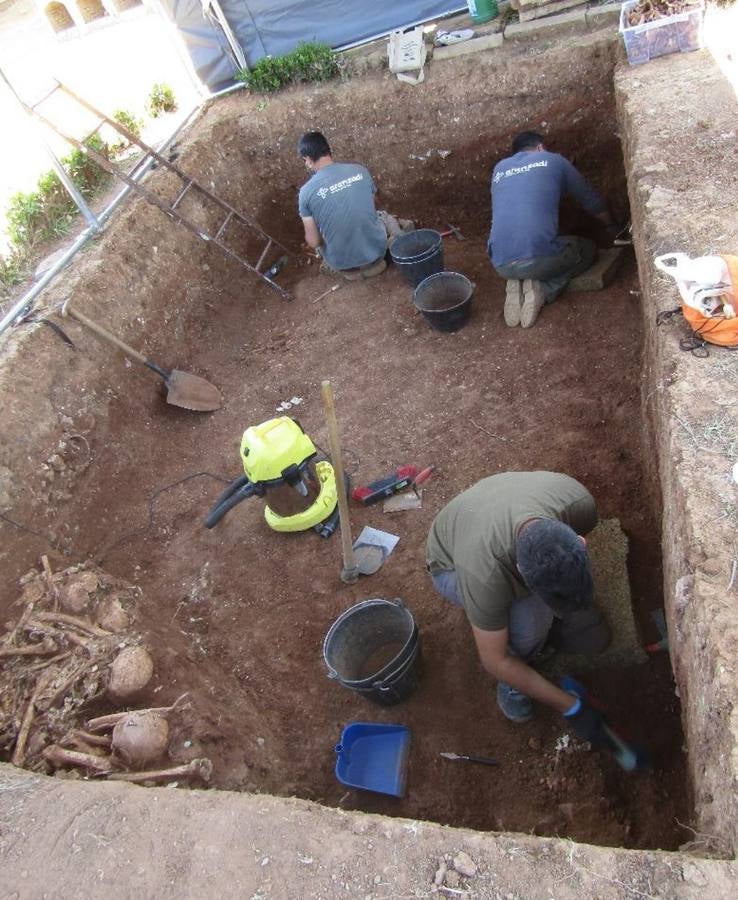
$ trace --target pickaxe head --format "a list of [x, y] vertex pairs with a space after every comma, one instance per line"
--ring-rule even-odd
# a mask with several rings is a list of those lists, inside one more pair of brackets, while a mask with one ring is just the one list
[[442, 236], [453, 235], [457, 240], [462, 241], [464, 240], [464, 237], [459, 229], [455, 226], [447, 222], [447, 231], [442, 232]]

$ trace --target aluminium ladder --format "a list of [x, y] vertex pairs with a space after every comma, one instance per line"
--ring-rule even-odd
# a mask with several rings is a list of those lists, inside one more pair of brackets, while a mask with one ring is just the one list
[[[32, 106], [22, 103], [26, 111], [82, 152], [86, 153], [101, 168], [126, 183], [148, 202], [160, 209], [164, 214], [206, 242], [215, 244], [227, 255], [261, 278], [286, 301], [293, 298], [269, 276], [281, 268], [282, 258], [269, 264], [270, 258], [280, 251], [286, 256], [293, 256], [282, 244], [268, 234], [255, 222], [239, 212], [184, 172], [170, 160], [145, 143], [122, 124], [101, 112], [58, 80], [54, 87]], [[38, 110], [40, 106], [47, 102], [58, 90], [99, 119], [97, 124], [82, 141], [67, 133]], [[104, 125], [108, 125], [129, 142], [143, 150], [145, 154], [128, 173], [86, 143]], [[152, 160], [178, 177], [182, 187], [173, 201], [169, 203], [141, 184], [139, 178]], [[199, 226], [177, 208], [188, 194], [201, 199], [225, 216], [212, 234]], [[227, 243], [226, 238], [234, 232], [234, 226], [240, 226], [258, 244], [253, 251], [254, 263], [248, 260], [244, 252], [239, 252]]]

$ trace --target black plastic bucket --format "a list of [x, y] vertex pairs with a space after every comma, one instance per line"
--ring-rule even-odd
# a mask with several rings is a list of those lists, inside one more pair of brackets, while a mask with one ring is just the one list
[[416, 287], [413, 297], [414, 306], [422, 312], [432, 328], [444, 332], [453, 332], [459, 330], [469, 318], [474, 287], [471, 281], [462, 274], [444, 271], [427, 277]]
[[440, 232], [430, 229], [418, 229], [398, 236], [392, 243], [390, 249], [390, 254], [394, 263], [400, 270], [404, 278], [414, 288], [430, 275], [441, 272], [444, 270], [442, 239]]
[[344, 686], [381, 705], [388, 706], [395, 705], [411, 695], [419, 684], [421, 656], [420, 635], [412, 614], [399, 599], [388, 600], [378, 598], [363, 601], [346, 610], [331, 626], [324, 641], [323, 654], [330, 678], [336, 679]]

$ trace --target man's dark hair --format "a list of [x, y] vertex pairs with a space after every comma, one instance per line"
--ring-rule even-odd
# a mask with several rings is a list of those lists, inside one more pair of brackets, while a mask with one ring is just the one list
[[537, 519], [527, 525], [522, 531], [516, 541], [517, 566], [527, 586], [538, 596], [559, 616], [582, 609], [592, 603], [594, 590], [590, 563], [585, 544], [573, 529], [558, 520], [546, 519]]
[[528, 150], [536, 148], [540, 144], [544, 144], [544, 139], [539, 133], [531, 131], [525, 131], [520, 133], [513, 139], [512, 146], [512, 151], [513, 155], [524, 150]]
[[305, 133], [300, 139], [298, 145], [298, 152], [300, 157], [309, 159], [314, 162], [322, 157], [331, 155], [331, 149], [325, 137], [321, 132], [314, 131]]

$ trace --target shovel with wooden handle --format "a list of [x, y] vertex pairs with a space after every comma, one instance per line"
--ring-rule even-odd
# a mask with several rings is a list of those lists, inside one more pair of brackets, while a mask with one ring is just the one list
[[219, 390], [204, 378], [175, 369], [167, 370], [141, 354], [99, 325], [75, 309], [66, 301], [62, 308], [62, 315], [71, 317], [94, 332], [97, 336], [119, 348], [129, 356], [161, 376], [167, 389], [166, 403], [194, 411], [207, 412], [222, 408], [222, 396]]

